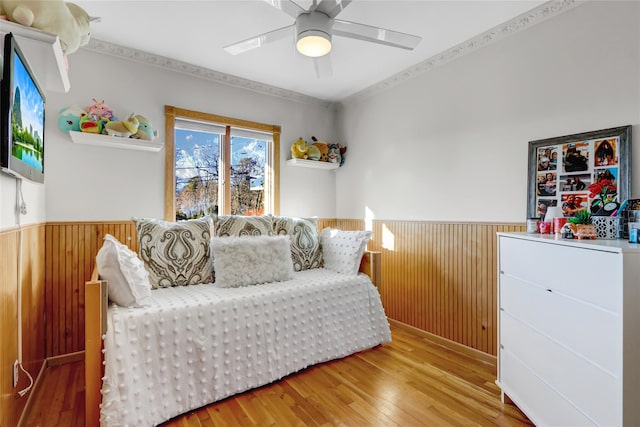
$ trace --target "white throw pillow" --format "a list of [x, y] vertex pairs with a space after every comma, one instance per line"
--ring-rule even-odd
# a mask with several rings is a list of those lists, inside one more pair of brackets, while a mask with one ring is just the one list
[[255, 236], [253, 237], [214, 237], [211, 241], [211, 245], [216, 275], [216, 285], [220, 287], [236, 287], [283, 281], [291, 279], [294, 273], [290, 249], [290, 236]]
[[330, 228], [326, 228], [322, 230], [320, 237], [320, 242], [323, 254], [324, 268], [340, 273], [350, 275], [357, 275], [359, 270], [360, 263], [367, 244], [371, 237], [372, 231], [344, 231]]
[[151, 287], [148, 274], [143, 263], [134, 252], [108, 233], [104, 238], [104, 242], [96, 257], [96, 261], [100, 277], [108, 282], [108, 293], [109, 299], [118, 305], [125, 307], [145, 305], [146, 299], [150, 297]]

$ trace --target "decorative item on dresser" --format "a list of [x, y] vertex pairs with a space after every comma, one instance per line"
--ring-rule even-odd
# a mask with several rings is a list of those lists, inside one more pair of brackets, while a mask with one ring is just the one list
[[619, 240], [556, 240], [552, 237], [519, 233], [498, 233], [499, 273], [498, 291], [499, 325], [498, 384], [502, 390], [503, 401], [508, 396], [536, 425], [609, 426], [640, 426], [640, 370], [638, 366], [640, 359], [640, 288], [637, 281], [640, 276], [640, 246]]
[[617, 216], [592, 216], [592, 222], [596, 230], [598, 239], [616, 239], [620, 237], [620, 233], [621, 229], [620, 225], [622, 221], [622, 218]]
[[[543, 216], [549, 207], [561, 205], [566, 217], [583, 208], [588, 208], [593, 214], [602, 208], [605, 201], [618, 203], [628, 198], [631, 193], [631, 125], [533, 141], [529, 141], [528, 193], [527, 218]], [[593, 192], [595, 186], [598, 190]]]

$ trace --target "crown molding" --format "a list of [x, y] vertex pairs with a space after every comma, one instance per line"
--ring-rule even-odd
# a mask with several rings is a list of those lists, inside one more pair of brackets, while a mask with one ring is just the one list
[[340, 104], [358, 102], [419, 76], [433, 69], [497, 41], [558, 15], [583, 3], [583, 0], [551, 0], [534, 9], [455, 46], [443, 52], [433, 56], [337, 102], [323, 100], [296, 92], [246, 79], [173, 59], [95, 39], [91, 39], [83, 49], [169, 70], [231, 86], [240, 88], [300, 103], [313, 104], [336, 110]]
[[139, 50], [114, 44], [96, 39], [90, 39], [89, 43], [82, 48], [94, 52], [153, 66], [203, 79], [268, 95], [302, 103], [321, 105], [328, 108], [332, 107], [333, 103], [296, 92], [265, 84], [180, 61]]
[[359, 102], [411, 79], [415, 78], [433, 69], [449, 62], [530, 27], [562, 13], [584, 3], [577, 0], [551, 0], [537, 7], [464, 42], [395, 74], [384, 80], [345, 98], [341, 104]]

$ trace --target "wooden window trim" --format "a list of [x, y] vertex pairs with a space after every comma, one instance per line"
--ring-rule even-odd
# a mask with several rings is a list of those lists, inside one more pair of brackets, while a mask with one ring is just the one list
[[[199, 121], [216, 123], [227, 127], [236, 127], [273, 134], [273, 143], [272, 154], [273, 158], [269, 158], [265, 172], [265, 184], [270, 189], [268, 198], [265, 202], [265, 211], [275, 215], [279, 215], [279, 186], [280, 152], [279, 148], [281, 128], [280, 126], [261, 123], [206, 113], [165, 105], [165, 198], [164, 215], [166, 221], [175, 221], [175, 118], [181, 118]], [[225, 206], [229, 201], [229, 195], [225, 195]]]

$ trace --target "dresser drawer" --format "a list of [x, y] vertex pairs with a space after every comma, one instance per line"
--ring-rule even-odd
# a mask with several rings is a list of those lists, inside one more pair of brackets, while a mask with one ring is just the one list
[[502, 389], [527, 416], [538, 426], [577, 426], [584, 427], [596, 425], [581, 413], [570, 403], [529, 370], [523, 363], [507, 350], [501, 348], [499, 356], [501, 377], [500, 382]]
[[500, 322], [501, 339], [501, 347], [515, 357], [533, 373], [559, 394], [576, 407], [579, 411], [599, 425], [621, 425], [622, 383], [619, 377], [606, 372], [578, 355], [530, 328], [508, 314], [502, 313]]
[[621, 312], [622, 257], [616, 253], [565, 246], [551, 242], [539, 242], [502, 236], [500, 236], [500, 271], [521, 279], [569, 296], [604, 308], [617, 313]]
[[619, 376], [622, 372], [621, 362], [622, 358], [622, 320], [620, 316], [589, 304], [545, 289], [504, 273], [500, 275], [500, 313], [507, 313], [557, 342], [561, 342], [565, 346], [608, 371]]

